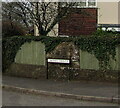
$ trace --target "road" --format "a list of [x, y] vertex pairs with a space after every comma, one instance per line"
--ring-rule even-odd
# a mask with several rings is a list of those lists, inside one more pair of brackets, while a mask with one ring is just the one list
[[39, 95], [27, 94], [21, 93], [10, 91], [3, 90], [2, 94], [3, 93], [2, 99], [3, 97], [2, 102], [3, 100], [3, 106], [117, 106], [117, 104], [108, 103], [98, 102], [83, 101], [71, 99], [65, 98], [55, 97], [49, 96]]

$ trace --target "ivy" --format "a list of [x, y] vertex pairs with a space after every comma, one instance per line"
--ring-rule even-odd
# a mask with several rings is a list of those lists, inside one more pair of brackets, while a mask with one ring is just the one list
[[40, 41], [45, 44], [45, 47], [46, 53], [50, 52], [58, 45], [63, 42], [74, 42], [75, 45], [83, 51], [87, 51], [87, 52], [95, 55], [95, 56], [98, 60], [100, 65], [100, 69], [107, 69], [107, 68], [109, 65], [109, 61], [111, 57], [115, 60], [116, 50], [116, 48], [119, 44], [120, 46], [120, 39], [119, 35], [107, 36], [102, 37], [93, 35], [95, 36], [84, 37], [83, 36], [75, 37], [54, 37], [38, 36], [40, 37], [32, 36], [17, 36], [9, 38], [3, 39], [2, 41], [3, 53], [2, 51], [3, 59], [3, 70], [9, 67], [12, 62], [14, 62], [14, 57], [15, 59], [16, 54], [22, 45], [27, 42], [36, 41]]
[[94, 55], [98, 60], [100, 64], [98, 65], [100, 65], [100, 69], [107, 69], [108, 66], [109, 68], [109, 61], [111, 57], [115, 60], [116, 51], [116, 47], [120, 44], [120, 37], [116, 37], [112, 36], [114, 37], [95, 37], [83, 38], [82, 40], [82, 38], [78, 40], [77, 39], [75, 43], [81, 50], [86, 51], [92, 54], [94, 54]]

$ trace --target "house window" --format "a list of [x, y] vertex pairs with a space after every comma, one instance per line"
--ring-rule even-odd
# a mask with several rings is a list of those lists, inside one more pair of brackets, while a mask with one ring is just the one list
[[78, 7], [96, 7], [97, 5], [96, 0], [80, 0], [79, 4], [78, 2]]
[[85, 7], [86, 5], [86, 0], [80, 0], [80, 2], [78, 2], [78, 8], [80, 6], [81, 8], [81, 6]]
[[96, 7], [96, 0], [88, 0], [88, 7]]
[[[81, 8], [81, 7], [85, 8], [90, 7], [97, 7], [97, 0], [75, 0], [74, 3], [76, 1], [77, 4], [74, 6], [73, 7]], [[64, 5], [65, 2], [60, 2], [60, 7], [65, 7], [65, 3]], [[72, 1], [73, 0], [64, 0], [68, 3]]]

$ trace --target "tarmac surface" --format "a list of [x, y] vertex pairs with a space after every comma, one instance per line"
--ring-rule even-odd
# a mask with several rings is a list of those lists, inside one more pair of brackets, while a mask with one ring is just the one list
[[50, 96], [38, 95], [29, 94], [21, 93], [17, 92], [9, 91], [4, 90], [3, 93], [3, 106], [113, 106], [113, 107], [114, 108], [114, 106], [118, 106], [117, 105], [117, 104], [110, 103], [98, 102], [85, 101], [72, 99], [64, 98]]
[[[115, 101], [119, 99], [118, 90], [119, 89], [118, 84], [114, 83], [109, 83], [97, 82], [79, 81], [58, 81], [43, 79], [37, 79], [25, 78], [15, 77], [7, 76], [3, 76], [2, 84], [4, 85], [8, 85], [5, 87], [8, 89], [15, 89], [20, 91], [21, 90], [26, 91], [30, 91], [31, 93], [36, 92], [40, 94], [51, 94], [52, 92], [52, 95], [57, 96], [72, 98], [71, 97], [77, 98], [81, 98], [80, 96], [84, 97], [86, 100], [88, 97], [88, 100], [96, 100], [96, 97], [98, 98], [97, 100], [101, 100], [106, 102], [109, 101], [109, 102], [113, 101], [113, 98], [115, 98], [114, 102]], [[34, 90], [36, 91], [33, 91]], [[99, 98], [100, 96], [100, 99]]]

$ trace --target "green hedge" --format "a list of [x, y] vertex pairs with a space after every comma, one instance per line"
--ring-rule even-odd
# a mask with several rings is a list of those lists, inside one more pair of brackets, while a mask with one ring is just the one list
[[95, 55], [95, 57], [99, 60], [100, 64], [100, 69], [106, 69], [107, 65], [108, 67], [108, 62], [110, 58], [111, 55], [114, 60], [115, 58], [116, 53], [115, 49], [119, 44], [120, 46], [120, 36], [118, 35], [108, 36], [100, 37], [102, 36], [98, 36], [94, 35], [96, 36], [89, 36], [69, 37], [58, 37], [40, 36], [16, 36], [9, 38], [3, 39], [2, 42], [3, 52], [2, 50], [3, 58], [3, 71], [9, 67], [12, 62], [14, 62], [14, 57], [15, 59], [16, 54], [22, 45], [26, 42], [36, 41], [40, 41], [45, 44], [46, 49], [46, 53], [50, 52], [51, 51], [59, 44], [63, 42], [74, 42], [74, 44], [78, 46], [82, 51], [86, 51], [90, 53]]

